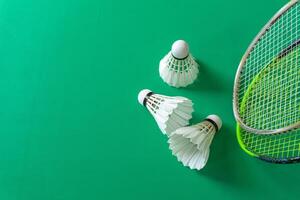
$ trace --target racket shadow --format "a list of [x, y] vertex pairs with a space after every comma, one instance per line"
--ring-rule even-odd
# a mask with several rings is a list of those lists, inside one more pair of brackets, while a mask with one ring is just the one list
[[238, 185], [241, 187], [248, 187], [250, 183], [255, 183], [255, 179], [251, 175], [251, 169], [247, 163], [244, 162], [247, 160], [240, 159], [238, 158], [244, 156], [241, 151], [236, 141], [235, 132], [235, 127], [230, 127], [224, 124], [221, 131], [216, 135], [211, 147], [210, 157], [207, 164], [203, 170], [199, 171], [199, 175], [208, 177], [215, 180], [219, 182], [223, 182], [227, 184]]

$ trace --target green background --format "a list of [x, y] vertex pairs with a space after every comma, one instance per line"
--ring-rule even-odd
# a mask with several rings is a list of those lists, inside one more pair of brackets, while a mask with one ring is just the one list
[[[239, 147], [235, 137], [235, 122], [232, 111], [232, 89], [236, 69], [243, 54], [253, 38], [267, 21], [287, 1], [261, 0], [244, 1], [238, 0], [220, 0], [208, 1], [186, 0], [119, 1], [101, 0], [51, 0], [46, 1], [34, 0], [0, 0], [0, 119], [1, 123], [0, 146], [0, 200], [118, 199], [299, 199], [300, 165], [277, 165], [266, 163], [248, 156]], [[223, 119], [224, 125], [212, 144], [210, 160], [205, 168], [199, 172], [183, 167], [169, 151], [166, 137], [161, 134], [153, 118], [137, 101], [137, 94], [144, 87], [161, 94], [186, 96], [194, 101], [196, 110], [192, 123], [196, 123], [209, 114], [216, 113]], [[168, 52], [173, 41], [183, 39], [189, 42], [192, 54], [200, 61], [200, 74], [195, 84], [183, 89], [172, 88], [162, 82], [158, 74], [158, 62]]]

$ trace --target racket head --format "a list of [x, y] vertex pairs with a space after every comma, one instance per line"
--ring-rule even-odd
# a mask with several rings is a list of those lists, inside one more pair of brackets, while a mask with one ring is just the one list
[[[299, 46], [300, 32], [300, 7], [297, 0], [292, 0], [274, 15], [268, 23], [262, 29], [249, 46], [240, 63], [235, 77], [233, 97], [233, 109], [235, 118], [242, 128], [248, 132], [259, 134], [275, 134], [284, 132], [300, 127], [300, 91], [296, 89], [300, 87], [300, 77], [299, 73], [300, 59], [300, 50]], [[288, 69], [292, 67], [294, 69], [292, 76]], [[290, 98], [292, 93], [296, 94], [291, 101]]]
[[237, 123], [236, 130], [239, 146], [250, 156], [255, 157], [268, 162], [282, 164], [295, 163], [300, 162], [300, 130], [296, 129], [288, 132], [289, 133], [283, 134], [263, 135], [250, 133], [244, 130]]

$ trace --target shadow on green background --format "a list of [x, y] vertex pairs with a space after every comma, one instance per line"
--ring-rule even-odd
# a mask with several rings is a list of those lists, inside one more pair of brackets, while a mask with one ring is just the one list
[[[220, 1], [123, 1], [93, 0], [39, 1], [2, 0], [0, 4], [0, 100], [1, 104], [0, 115], [1, 122], [0, 147], [0, 199], [6, 200], [89, 199], [267, 199], [299, 199], [299, 165], [274, 165], [251, 158], [240, 149], [235, 138], [235, 123], [232, 112], [232, 91], [235, 72], [242, 55], [253, 38], [270, 17], [287, 2], [283, 1]], [[196, 110], [192, 123], [196, 123], [209, 114], [216, 113], [223, 119], [224, 126], [212, 144], [210, 160], [205, 168], [199, 172], [189, 170], [176, 161], [167, 147], [167, 138], [160, 133], [153, 118], [137, 101], [137, 93], [144, 88], [148, 88], [156, 92], [173, 96], [186, 96], [194, 101]], [[173, 41], [180, 38], [188, 40], [192, 54], [200, 61], [200, 75], [195, 84], [183, 89], [172, 88], [163, 83], [158, 74], [158, 62], [168, 52]]]

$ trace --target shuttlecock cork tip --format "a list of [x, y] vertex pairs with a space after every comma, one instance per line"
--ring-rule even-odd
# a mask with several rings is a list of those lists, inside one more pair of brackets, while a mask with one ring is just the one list
[[218, 130], [220, 130], [222, 126], [222, 121], [220, 117], [216, 115], [210, 115], [205, 118], [208, 119], [212, 121], [216, 124]]
[[152, 91], [148, 89], [144, 89], [140, 91], [138, 95], [138, 102], [142, 105], [144, 105], [146, 96], [150, 93], [152, 93]]
[[171, 49], [171, 52], [174, 57], [178, 59], [182, 59], [186, 58], [189, 54], [189, 47], [186, 41], [182, 40], [178, 40], [174, 42]]

